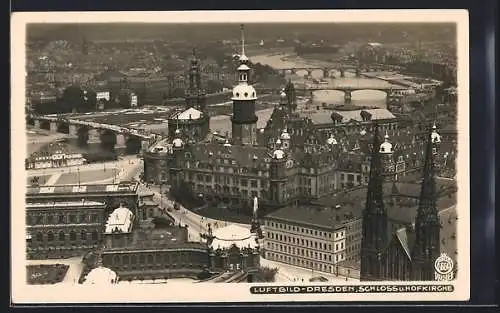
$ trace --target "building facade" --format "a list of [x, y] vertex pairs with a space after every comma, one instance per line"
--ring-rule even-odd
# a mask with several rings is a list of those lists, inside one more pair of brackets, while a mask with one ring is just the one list
[[360, 254], [355, 251], [359, 248], [361, 229], [361, 219], [348, 210], [338, 208], [295, 206], [289, 206], [271, 213], [264, 217], [264, 254], [267, 259], [330, 274], [338, 274], [338, 266], [347, 260], [354, 260]]
[[105, 212], [106, 204], [101, 202], [89, 201], [63, 202], [28, 203], [26, 207], [27, 247], [27, 257], [30, 259], [37, 259], [60, 258], [74, 256], [80, 256], [97, 247], [100, 241], [105, 218]]
[[72, 166], [79, 166], [85, 164], [85, 159], [82, 154], [78, 153], [73, 154], [61, 154], [43, 155], [35, 154], [26, 159], [26, 169], [37, 169], [54, 168]]
[[104, 243], [100, 251], [101, 265], [116, 272], [120, 280], [155, 279], [164, 279], [186, 277], [197, 279], [202, 272], [222, 273], [228, 271], [242, 271], [251, 272], [257, 269], [260, 265], [259, 246], [255, 235], [244, 228], [242, 234], [240, 229], [232, 229], [239, 226], [227, 226], [231, 229], [218, 229], [214, 232], [209, 228], [208, 233], [204, 235], [202, 242], [192, 242], [189, 237], [187, 226], [175, 225], [166, 228], [156, 229], [146, 221], [136, 224], [135, 217], [131, 211], [125, 208], [117, 208], [109, 217], [104, 235]]

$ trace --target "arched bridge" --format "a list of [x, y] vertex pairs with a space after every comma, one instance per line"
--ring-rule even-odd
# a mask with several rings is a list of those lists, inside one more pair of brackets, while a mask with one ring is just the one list
[[65, 133], [73, 136], [78, 137], [80, 143], [98, 142], [103, 143], [113, 144], [115, 149], [120, 149], [137, 150], [138, 153], [141, 149], [146, 149], [149, 145], [157, 139], [158, 135], [144, 132], [140, 130], [114, 125], [74, 119], [58, 116], [53, 116], [30, 114], [28, 116], [28, 123], [39, 129], [45, 129], [54, 132]]
[[[385, 92], [388, 96], [392, 92], [396, 90], [404, 90], [408, 89], [408, 87], [386, 83], [381, 85], [379, 81], [376, 85], [375, 82], [373, 85], [365, 84], [361, 85], [357, 84], [343, 84], [321, 83], [315, 83], [299, 84], [295, 87], [295, 91], [302, 93], [306, 95], [311, 98], [313, 97], [313, 91], [328, 90], [340, 91], [344, 92], [344, 98], [346, 102], [350, 101], [352, 97], [352, 93], [356, 91], [367, 90], [373, 90]], [[261, 93], [270, 92], [275, 92], [276, 90], [265, 88], [257, 88], [257, 91]]]
[[285, 68], [281, 68], [276, 71], [280, 71], [282, 75], [289, 74], [296, 74], [300, 71], [306, 71], [308, 78], [312, 76], [313, 71], [320, 70], [323, 72], [323, 78], [328, 78], [332, 76], [333, 72], [340, 72], [340, 77], [345, 77], [345, 71], [355, 72], [357, 76], [362, 76], [361, 72], [366, 72], [394, 70], [399, 69], [395, 66], [393, 66], [382, 64], [361, 65], [351, 64], [334, 64], [336, 65], [322, 66], [293, 67]]

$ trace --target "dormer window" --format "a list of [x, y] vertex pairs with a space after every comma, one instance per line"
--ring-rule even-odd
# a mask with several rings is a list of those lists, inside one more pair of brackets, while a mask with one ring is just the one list
[[245, 97], [248, 97], [248, 93], [246, 91], [244, 94]]

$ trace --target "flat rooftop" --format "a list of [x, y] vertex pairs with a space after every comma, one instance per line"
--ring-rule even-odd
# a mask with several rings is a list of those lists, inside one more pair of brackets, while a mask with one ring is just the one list
[[66, 208], [71, 208], [94, 207], [101, 207], [103, 208], [107, 205], [103, 202], [89, 201], [84, 200], [80, 201], [76, 201], [58, 202], [36, 203], [28, 203], [26, 204], [26, 208], [27, 210], [32, 209], [46, 209], [51, 208], [49, 209]]
[[128, 243], [126, 247], [119, 246], [115, 247], [111, 246], [107, 246], [104, 252], [109, 251], [124, 251], [122, 252], [133, 250], [153, 250], [173, 248], [180, 249], [188, 248], [197, 249], [205, 249], [207, 248], [206, 244], [195, 242], [190, 242], [185, 240], [185, 228], [177, 225], [166, 228], [158, 229], [143, 229], [139, 228], [132, 231], [133, 234], [132, 241]]
[[27, 196], [39, 196], [55, 194], [69, 194], [67, 195], [76, 194], [74, 195], [80, 194], [107, 193], [111, 194], [118, 193], [136, 193], [138, 188], [139, 182], [123, 182], [125, 183], [111, 184], [105, 184], [71, 185], [49, 186], [39, 186], [35, 187], [29, 186], [26, 193]]

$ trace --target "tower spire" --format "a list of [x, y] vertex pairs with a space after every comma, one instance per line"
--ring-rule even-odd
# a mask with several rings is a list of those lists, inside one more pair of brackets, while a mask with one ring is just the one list
[[429, 134], [425, 153], [425, 158], [423, 170], [423, 177], [418, 209], [415, 224], [416, 238], [412, 253], [415, 263], [416, 268], [412, 271], [415, 280], [433, 280], [433, 265], [436, 259], [440, 254], [440, 221], [436, 204], [436, 187], [434, 157], [434, 144], [432, 134]]
[[367, 194], [365, 211], [375, 213], [385, 212], [384, 204], [382, 200], [383, 196], [383, 190], [382, 185], [383, 181], [382, 176], [382, 167], [379, 149], [381, 143], [380, 142], [378, 127], [378, 124], [375, 124], [374, 128], [372, 153], [371, 157], [370, 168], [370, 173]]
[[241, 56], [244, 56], [245, 54], [245, 39], [244, 28], [244, 24], [241, 24], [241, 28], [240, 26], [241, 32]]
[[365, 208], [363, 212], [363, 222], [361, 252], [361, 267], [360, 280], [379, 280], [383, 279], [385, 274], [384, 267], [383, 253], [387, 245], [388, 240], [387, 225], [387, 216], [383, 200], [383, 182], [381, 164], [381, 158], [379, 149], [380, 143], [378, 126], [375, 122], [370, 167], [370, 173], [366, 201]]

